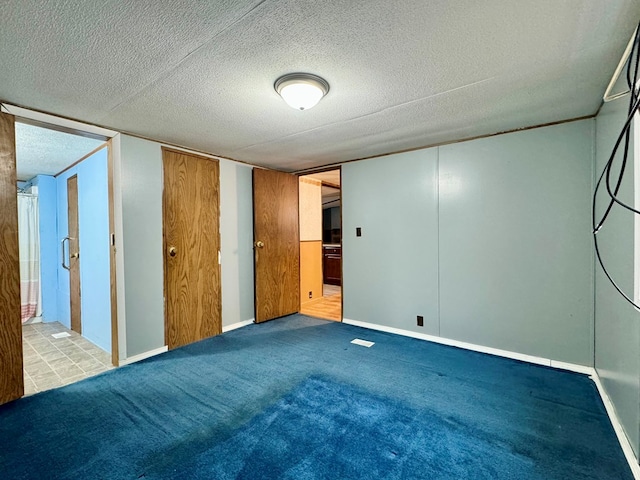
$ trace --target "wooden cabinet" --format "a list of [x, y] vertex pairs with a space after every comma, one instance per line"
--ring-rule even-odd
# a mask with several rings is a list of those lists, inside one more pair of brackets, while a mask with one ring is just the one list
[[341, 285], [341, 246], [323, 246], [323, 282], [326, 284], [337, 285]]

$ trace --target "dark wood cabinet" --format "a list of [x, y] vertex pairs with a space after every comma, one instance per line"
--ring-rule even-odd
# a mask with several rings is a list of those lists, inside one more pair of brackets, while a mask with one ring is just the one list
[[337, 285], [341, 285], [341, 246], [323, 246], [323, 282], [326, 284]]

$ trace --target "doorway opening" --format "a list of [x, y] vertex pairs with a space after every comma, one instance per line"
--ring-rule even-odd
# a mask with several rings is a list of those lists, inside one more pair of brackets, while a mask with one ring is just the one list
[[15, 125], [16, 163], [18, 207], [19, 242], [24, 389], [26, 395], [72, 383], [112, 368], [113, 350], [117, 351], [117, 342], [113, 342], [112, 291], [111, 229], [110, 166], [109, 144], [106, 137], [94, 134], [87, 134], [17, 117]]
[[342, 321], [342, 231], [341, 190], [341, 170], [338, 168], [299, 177], [300, 253], [300, 312], [306, 315], [336, 321]]

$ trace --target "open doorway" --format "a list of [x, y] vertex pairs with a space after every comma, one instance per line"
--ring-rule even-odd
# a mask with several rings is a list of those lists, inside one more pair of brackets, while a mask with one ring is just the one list
[[302, 176], [299, 180], [300, 216], [300, 312], [307, 315], [334, 321], [342, 321], [342, 244], [341, 211], [341, 171], [340, 168]]
[[111, 260], [110, 255], [109, 146], [105, 137], [91, 134], [82, 135], [44, 124], [17, 119], [15, 129], [20, 263], [21, 311], [23, 342], [24, 389], [26, 395], [75, 382], [112, 368]]

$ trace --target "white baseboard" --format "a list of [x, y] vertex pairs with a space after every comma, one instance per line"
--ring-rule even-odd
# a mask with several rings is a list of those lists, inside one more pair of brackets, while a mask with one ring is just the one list
[[[168, 351], [168, 347], [166, 346], [135, 355], [120, 361], [118, 366], [123, 366], [143, 360], [151, 357]], [[223, 327], [223, 333], [243, 327], [248, 325], [254, 323], [254, 319], [250, 319], [250, 320], [239, 322]]]
[[224, 333], [240, 328], [244, 327], [251, 324], [256, 320], [252, 319], [249, 319], [249, 320], [238, 322], [227, 326], [223, 326], [222, 331]]
[[165, 346], [129, 357], [119, 362], [119, 366], [123, 366], [131, 364], [151, 357], [168, 351], [168, 347]]
[[584, 374], [588, 375], [595, 383], [626, 459], [636, 480], [640, 480], [640, 466], [616, 413], [613, 405], [601, 382], [596, 370], [591, 367], [523, 354], [449, 339], [370, 323], [343, 318], [343, 323], [379, 331], [401, 335], [465, 349], [518, 360], [531, 363]]
[[594, 373], [591, 377], [594, 382], [595, 383], [615, 432], [624, 454], [636, 480], [640, 480], [640, 467], [638, 464], [638, 460], [620, 422], [612, 402], [609, 397], [598, 375], [594, 370]]
[[542, 365], [589, 375], [595, 374], [594, 368], [581, 365], [557, 361], [545, 358], [484, 346], [445, 338], [411, 331], [343, 318], [343, 323], [370, 329], [401, 335], [464, 349], [522, 361], [534, 364]]

